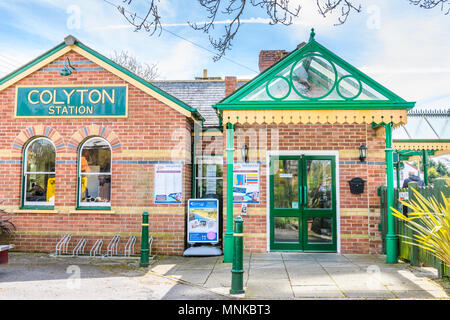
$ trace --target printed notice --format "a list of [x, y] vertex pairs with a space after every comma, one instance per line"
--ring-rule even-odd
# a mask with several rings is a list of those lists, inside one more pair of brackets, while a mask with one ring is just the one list
[[182, 164], [157, 164], [155, 167], [155, 171], [154, 188], [155, 192], [154, 203], [181, 203], [182, 197]]
[[247, 163], [243, 163], [239, 164], [234, 164], [233, 185], [233, 203], [259, 203], [260, 192], [259, 177], [259, 164]]

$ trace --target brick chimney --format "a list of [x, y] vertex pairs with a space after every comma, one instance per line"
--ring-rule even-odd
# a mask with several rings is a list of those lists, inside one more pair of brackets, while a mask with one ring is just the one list
[[284, 50], [261, 50], [259, 56], [259, 68], [261, 73], [279, 61], [283, 58], [288, 54], [288, 52]]
[[225, 79], [225, 95], [226, 97], [233, 93], [236, 90], [237, 86], [237, 77], [233, 76], [226, 76]]

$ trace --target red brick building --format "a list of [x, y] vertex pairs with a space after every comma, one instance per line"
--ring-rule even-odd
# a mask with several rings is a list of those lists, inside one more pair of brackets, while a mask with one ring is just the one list
[[[190, 198], [192, 176], [191, 153], [191, 133], [195, 122], [200, 122], [202, 118], [196, 110], [140, 78], [69, 36], [64, 42], [17, 71], [3, 79], [0, 85], [0, 183], [2, 207], [15, 214], [13, 220], [17, 228], [15, 243], [17, 250], [54, 251], [56, 243], [66, 234], [72, 234], [72, 244], [81, 238], [86, 238], [90, 244], [96, 239], [104, 239], [106, 244], [116, 233], [124, 239], [132, 235], [140, 236], [143, 210], [149, 212], [152, 229], [154, 251], [169, 254], [182, 254], [185, 246], [185, 200]], [[155, 166], [175, 164], [183, 171], [179, 187], [182, 200], [164, 203], [155, 203], [154, 190]], [[112, 91], [107, 92], [107, 88], [123, 88], [126, 95], [123, 101], [116, 101], [115, 114], [107, 115], [101, 108], [90, 115], [74, 113], [86, 111], [80, 106], [77, 111], [69, 105], [75, 105], [75, 95], [82, 92], [91, 103], [101, 99], [97, 92], [102, 92], [102, 99], [112, 99]], [[56, 107], [65, 105], [64, 97], [73, 92], [66, 108], [60, 107], [60, 117], [54, 114], [36, 115], [23, 107], [28, 103], [15, 106], [21, 95], [27, 95], [33, 106], [39, 106], [42, 99], [49, 112], [57, 113]], [[32, 160], [39, 157], [40, 149], [50, 149], [42, 169], [34, 170], [32, 166], [39, 167], [42, 160]], [[91, 168], [90, 173], [83, 169], [85, 153], [93, 158], [87, 163]], [[70, 76], [62, 76], [61, 71], [64, 66], [73, 72]], [[117, 90], [114, 99], [119, 100]], [[49, 195], [54, 195], [54, 200], [49, 199]], [[100, 151], [94, 149], [98, 144]], [[86, 186], [89, 192], [86, 198]]]
[[[17, 250], [54, 251], [56, 243], [66, 234], [71, 234], [73, 246], [81, 237], [87, 239], [89, 248], [97, 238], [108, 242], [115, 234], [124, 239], [134, 235], [140, 239], [142, 212], [148, 211], [154, 253], [181, 255], [187, 247], [187, 200], [193, 198], [219, 198], [221, 202], [219, 245], [224, 246], [225, 260], [229, 260], [232, 237], [231, 218], [244, 213], [244, 250], [251, 252], [282, 251], [310, 251], [356, 253], [379, 253], [381, 249], [379, 200], [376, 190], [386, 180], [386, 137], [392, 127], [406, 122], [406, 113], [414, 104], [402, 99], [311, 39], [290, 53], [282, 50], [261, 51], [259, 61], [261, 73], [249, 82], [230, 77], [223, 79], [205, 77], [189, 81], [145, 81], [70, 36], [64, 42], [15, 72], [0, 80], [0, 178], [2, 207], [13, 213], [17, 231], [15, 242]], [[172, 174], [173, 180], [168, 186], [160, 179], [162, 173]]]

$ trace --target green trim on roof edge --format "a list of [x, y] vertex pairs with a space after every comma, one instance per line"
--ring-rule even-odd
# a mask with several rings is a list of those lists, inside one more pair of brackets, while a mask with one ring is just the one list
[[[88, 52], [96, 57], [106, 63], [144, 85], [180, 106], [193, 114], [198, 120], [205, 121], [205, 119], [201, 115], [196, 108], [191, 107], [182, 101], [173, 96], [161, 89], [155, 86], [123, 67], [114, 62], [96, 51], [85, 45], [77, 40], [74, 45]], [[68, 46], [65, 42], [63, 42], [46, 52], [30, 62], [9, 74], [4, 77], [0, 79], [0, 85], [12, 79], [18, 75], [32, 67], [48, 57], [56, 53], [62, 49]]]
[[[235, 109], [235, 110], [246, 109], [330, 109], [334, 108], [343, 109], [376, 109], [375, 105], [382, 108], [391, 109], [410, 109], [414, 107], [415, 102], [408, 102], [351, 65], [314, 40], [309, 42], [300, 48], [294, 50], [281, 60], [258, 75], [236, 91], [213, 106], [216, 110]], [[345, 70], [353, 76], [361, 79], [364, 83], [384, 96], [388, 100], [292, 100], [264, 100], [242, 101], [242, 98], [249, 94], [283, 70], [297, 59], [297, 57], [314, 52], [319, 52], [326, 58]], [[259, 108], [255, 105], [261, 106]]]

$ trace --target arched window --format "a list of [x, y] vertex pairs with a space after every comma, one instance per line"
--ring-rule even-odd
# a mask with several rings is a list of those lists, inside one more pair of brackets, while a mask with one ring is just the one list
[[22, 207], [54, 207], [55, 189], [55, 163], [56, 153], [54, 144], [47, 138], [37, 138], [29, 142], [25, 149], [24, 156], [23, 185], [23, 194]]
[[94, 137], [86, 140], [82, 145], [80, 149], [78, 167], [79, 167], [78, 196], [78, 208], [93, 207], [98, 209], [103, 207], [110, 208], [111, 190], [111, 148], [108, 142], [102, 138]]

